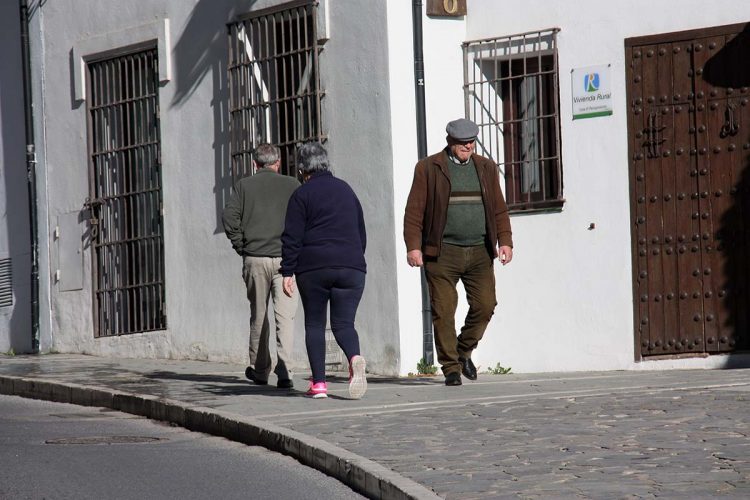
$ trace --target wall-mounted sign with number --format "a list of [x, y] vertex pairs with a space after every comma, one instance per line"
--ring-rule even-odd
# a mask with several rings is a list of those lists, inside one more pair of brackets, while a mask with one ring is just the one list
[[426, 11], [428, 16], [441, 17], [458, 17], [465, 16], [467, 12], [466, 0], [428, 0], [427, 5], [427, 9]]

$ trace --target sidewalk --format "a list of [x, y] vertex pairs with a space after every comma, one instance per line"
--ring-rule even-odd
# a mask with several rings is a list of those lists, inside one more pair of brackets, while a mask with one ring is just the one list
[[717, 498], [750, 498], [750, 369], [613, 372], [563, 374], [481, 375], [476, 383], [465, 380], [462, 387], [444, 387], [442, 377], [416, 379], [370, 377], [367, 395], [360, 401], [347, 400], [347, 374], [329, 377], [329, 399], [319, 400], [303, 398], [306, 382], [296, 376], [294, 391], [279, 390], [273, 385], [258, 387], [244, 379], [244, 366], [206, 362], [99, 358], [79, 355], [0, 356], [0, 393], [105, 407], [177, 423], [184, 427], [283, 452], [338, 479], [372, 498]]

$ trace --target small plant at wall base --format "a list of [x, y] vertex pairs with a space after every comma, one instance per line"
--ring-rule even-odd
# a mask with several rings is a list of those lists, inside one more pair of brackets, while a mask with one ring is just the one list
[[437, 367], [431, 364], [428, 364], [423, 357], [417, 364], [417, 375], [435, 375], [437, 372]]
[[13, 348], [11, 348], [5, 353], [4, 354], [8, 356], [15, 356], [15, 353]]
[[501, 375], [508, 374], [510, 373], [512, 368], [510, 367], [504, 368], [506, 367], [501, 366], [498, 362], [494, 368], [490, 367], [487, 369], [487, 373], [497, 375]]

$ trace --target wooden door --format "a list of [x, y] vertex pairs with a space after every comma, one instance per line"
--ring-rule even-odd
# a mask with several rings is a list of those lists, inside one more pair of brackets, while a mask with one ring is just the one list
[[746, 66], [750, 51], [744, 26], [734, 26], [626, 40], [627, 79], [635, 305], [636, 356], [648, 356], [720, 352], [747, 348], [748, 304], [746, 292], [750, 267], [745, 262], [750, 246], [748, 167], [750, 160], [750, 81], [745, 81]]

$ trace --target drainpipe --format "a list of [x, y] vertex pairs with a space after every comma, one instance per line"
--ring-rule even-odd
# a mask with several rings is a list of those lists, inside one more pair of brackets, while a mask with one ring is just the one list
[[30, 228], [31, 256], [31, 343], [33, 353], [39, 353], [39, 274], [38, 251], [38, 231], [36, 181], [36, 157], [34, 140], [33, 119], [33, 108], [31, 82], [31, 68], [29, 34], [29, 12], [27, 0], [20, 0], [21, 41], [22, 57], [26, 145], [26, 162], [28, 185]]
[[[422, 22], [422, 0], [412, 0], [414, 68], [415, 86], [418, 158], [421, 159], [427, 156], [425, 97]], [[420, 268], [422, 305], [423, 339], [423, 357], [428, 365], [434, 364], [432, 320], [429, 292], [423, 267]]]

